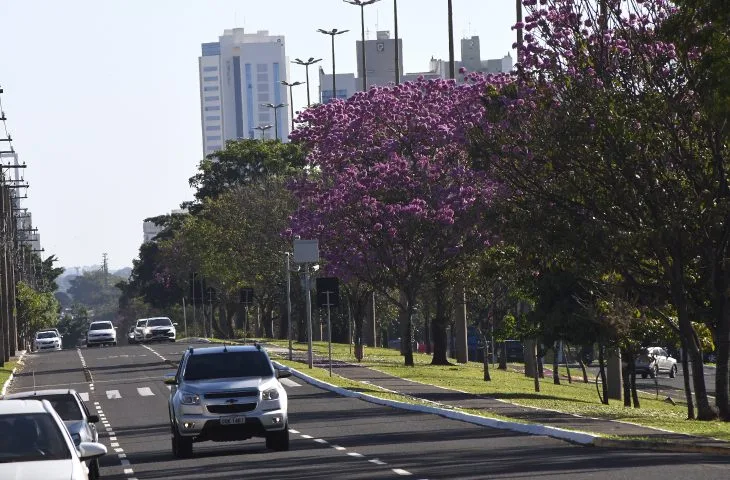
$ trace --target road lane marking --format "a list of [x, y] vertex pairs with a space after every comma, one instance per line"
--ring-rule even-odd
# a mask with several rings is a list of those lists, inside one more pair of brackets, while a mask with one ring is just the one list
[[300, 432], [294, 429], [291, 429], [290, 427], [289, 432], [295, 434], [299, 434]]
[[287, 378], [284, 378], [279, 381], [285, 386], [292, 387], [299, 387], [302, 386], [298, 383], [292, 380]]
[[130, 461], [127, 459], [122, 459], [120, 462], [122, 466], [130, 466]]
[[395, 468], [391, 470], [397, 474], [403, 476], [408, 476], [413, 474], [409, 472], [409, 471], [401, 469]]
[[142, 388], [137, 388], [137, 390], [140, 396], [153, 396], [155, 395], [151, 390], [149, 387], [140, 387]]
[[301, 437], [307, 439], [312, 439], [313, 437], [309, 435], [303, 434], [301, 434]]
[[112, 442], [111, 441], [110, 446], [114, 448], [116, 447], [120, 447], [119, 443], [117, 442]]
[[79, 394], [81, 398], [84, 402], [88, 402], [90, 400], [88, 392], [83, 392]]
[[356, 452], [348, 452], [347, 455], [350, 456], [358, 458], [361, 458], [365, 456], [361, 454]]
[[127, 475], [134, 474], [134, 470], [130, 468], [127, 468], [126, 470], [125, 468], [123, 473]]
[[383, 465], [387, 465], [387, 463], [382, 461], [378, 459], [373, 459], [369, 460], [369, 462], [374, 464], [382, 466]]
[[346, 448], [341, 446], [335, 445], [333, 445], [333, 447], [335, 450], [342, 451], [346, 450]]
[[329, 442], [325, 441], [327, 440], [321, 439], [317, 438], [319, 439], [314, 439], [315, 442], [322, 444], [328, 444]]
[[122, 398], [118, 390], [107, 390], [106, 393], [107, 398], [111, 400], [112, 399], [120, 399]]

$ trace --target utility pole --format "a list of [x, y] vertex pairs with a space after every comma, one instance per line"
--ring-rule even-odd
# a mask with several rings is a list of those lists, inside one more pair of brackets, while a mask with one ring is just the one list
[[102, 270], [104, 277], [104, 286], [108, 288], [108, 278], [109, 274], [108, 261], [108, 254], [103, 252], [102, 257], [103, 257]]

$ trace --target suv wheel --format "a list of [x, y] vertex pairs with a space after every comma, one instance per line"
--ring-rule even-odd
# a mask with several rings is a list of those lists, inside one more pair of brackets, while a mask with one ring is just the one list
[[670, 370], [669, 375], [670, 378], [675, 378], [677, 373], [677, 366], [675, 365], [674, 364]]
[[172, 448], [173, 454], [176, 458], [188, 458], [192, 456], [193, 450], [193, 444], [192, 439], [187, 438], [180, 435], [173, 426]]
[[285, 451], [289, 450], [289, 434], [288, 423], [283, 430], [279, 431], [271, 432], [266, 434], [266, 448], [277, 451]]
[[648, 376], [648, 374], [646, 373], [642, 373], [641, 376], [642, 379], [646, 379]]

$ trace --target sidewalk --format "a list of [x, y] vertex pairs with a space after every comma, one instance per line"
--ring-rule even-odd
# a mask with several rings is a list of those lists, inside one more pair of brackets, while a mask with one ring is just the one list
[[[373, 385], [407, 396], [434, 403], [435, 407], [443, 410], [468, 409], [482, 412], [487, 418], [490, 413], [513, 419], [516, 427], [527, 422], [548, 427], [592, 434], [593, 441], [581, 443], [597, 446], [625, 448], [638, 448], [669, 451], [730, 455], [730, 442], [670, 432], [624, 422], [585, 417], [549, 410], [521, 406], [491, 397], [461, 392], [431, 385], [424, 384], [385, 374], [367, 367], [346, 362], [333, 362], [333, 373], [348, 379]], [[328, 369], [329, 363], [325, 357], [315, 356], [313, 366]], [[306, 352], [294, 351], [293, 360], [307, 365]], [[559, 430], [555, 434], [547, 433], [548, 435], [572, 441], [571, 435], [561, 435]], [[268, 349], [273, 353], [281, 353], [283, 357], [289, 351], [273, 347]], [[304, 370], [295, 372], [306, 379], [312, 380]], [[608, 435], [614, 436], [609, 439], [603, 437]], [[526, 431], [523, 427], [515, 430]], [[639, 436], [643, 440], [635, 440]]]

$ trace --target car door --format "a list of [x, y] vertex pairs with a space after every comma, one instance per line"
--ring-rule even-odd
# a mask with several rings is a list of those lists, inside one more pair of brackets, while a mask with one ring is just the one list
[[667, 372], [669, 369], [668, 364], [667, 353], [662, 347], [657, 350], [657, 357], [658, 367], [661, 372]]

